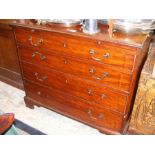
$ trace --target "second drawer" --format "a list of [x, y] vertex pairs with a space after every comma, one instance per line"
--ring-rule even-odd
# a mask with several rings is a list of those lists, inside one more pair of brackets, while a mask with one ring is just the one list
[[121, 70], [115, 66], [111, 67], [111, 66], [98, 63], [90, 61], [86, 61], [78, 59], [75, 59], [58, 55], [52, 54], [54, 52], [41, 51], [33, 49], [21, 47], [19, 47], [19, 54], [21, 61], [23, 61], [42, 66], [42, 67], [51, 68], [71, 74], [75, 75], [79, 77], [91, 80], [98, 83], [103, 84], [107, 86], [113, 87], [117, 89], [122, 90], [128, 91], [130, 88], [131, 74], [119, 71]]

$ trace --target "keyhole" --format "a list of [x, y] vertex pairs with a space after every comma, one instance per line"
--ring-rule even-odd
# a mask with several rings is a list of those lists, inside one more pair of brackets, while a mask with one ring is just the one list
[[66, 85], [68, 82], [67, 78], [65, 81]]
[[101, 41], [97, 41], [97, 44], [100, 45], [101, 43]]
[[32, 28], [31, 32], [35, 32], [34, 28], [33, 30]]
[[69, 63], [68, 62], [65, 58], [64, 63], [65, 64]]
[[66, 48], [67, 46], [67, 44], [65, 43], [63, 43], [63, 47]]

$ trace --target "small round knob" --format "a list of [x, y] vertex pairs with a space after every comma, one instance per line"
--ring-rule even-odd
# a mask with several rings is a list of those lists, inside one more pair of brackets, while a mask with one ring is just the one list
[[39, 92], [38, 90], [37, 95], [40, 96], [41, 94], [40, 90]]

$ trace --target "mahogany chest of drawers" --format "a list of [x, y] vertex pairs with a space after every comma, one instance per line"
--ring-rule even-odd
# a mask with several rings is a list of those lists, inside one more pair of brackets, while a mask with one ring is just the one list
[[150, 39], [148, 36], [137, 36], [134, 38], [127, 38], [129, 41], [117, 41], [108, 37], [107, 28], [103, 26], [101, 33], [94, 35], [94, 36], [83, 34], [79, 28], [59, 28], [56, 26], [37, 26], [30, 21], [23, 23], [17, 23], [13, 25], [14, 33], [15, 34], [23, 80], [26, 93], [25, 100], [27, 106], [32, 107], [35, 105], [46, 107], [59, 113], [77, 120], [96, 128], [100, 131], [109, 134], [125, 134], [128, 126], [128, 122], [132, 106], [132, 101], [134, 98], [133, 94], [136, 89], [136, 85], [141, 68], [147, 55]]

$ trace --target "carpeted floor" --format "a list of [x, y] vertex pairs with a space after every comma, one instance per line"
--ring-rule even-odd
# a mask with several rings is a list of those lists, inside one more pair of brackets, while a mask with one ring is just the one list
[[[44, 134], [50, 135], [61, 134], [100, 134], [97, 130], [81, 123], [73, 120], [64, 116], [58, 114], [54, 112], [44, 108], [40, 107], [35, 107], [35, 109], [30, 109], [26, 107], [23, 98], [25, 94], [24, 93], [24, 92], [2, 82], [0, 82], [0, 109], [4, 112], [11, 112], [15, 113], [15, 115], [16, 119], [31, 127], [30, 132], [30, 134], [39, 134], [40, 131]], [[25, 130], [23, 128], [23, 126], [21, 130]], [[33, 129], [35, 129], [35, 133], [34, 131]]]

